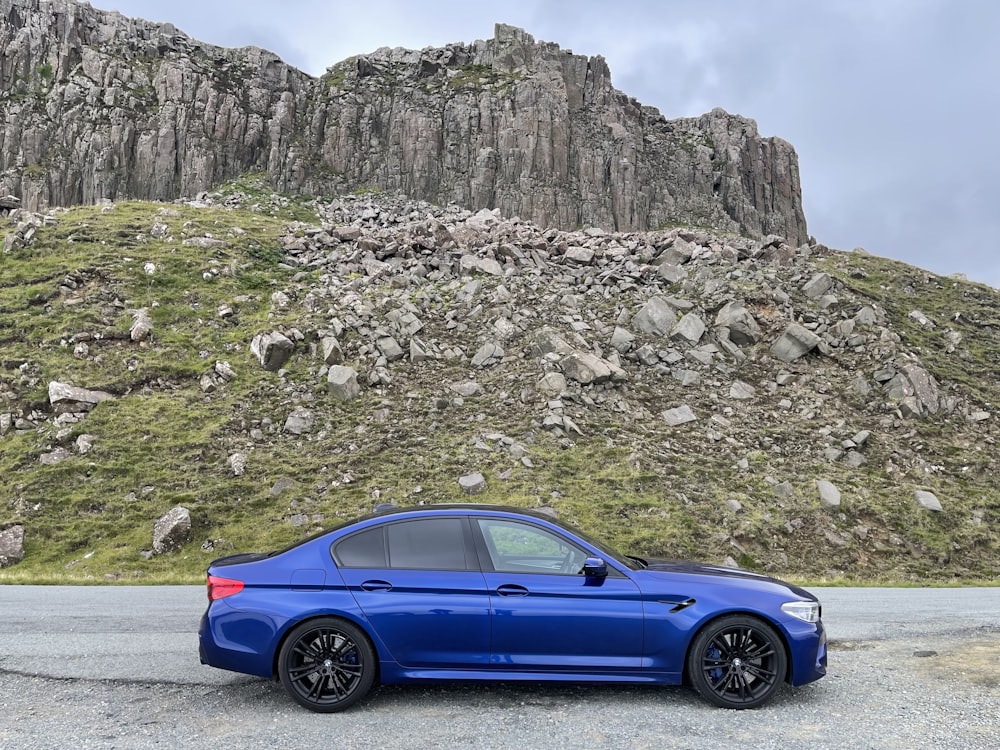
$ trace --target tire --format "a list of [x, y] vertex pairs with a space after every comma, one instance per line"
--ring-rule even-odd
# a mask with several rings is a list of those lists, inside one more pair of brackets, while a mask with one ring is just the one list
[[785, 680], [787, 669], [787, 658], [782, 640], [774, 628], [759, 618], [745, 615], [732, 615], [715, 620], [703, 628], [694, 639], [687, 658], [688, 673], [692, 684], [702, 697], [720, 707], [732, 709], [746, 709], [761, 706], [771, 698]]
[[302, 623], [290, 632], [279, 653], [278, 670], [280, 681], [291, 698], [304, 707], [312, 711], [326, 713], [341, 711], [353, 705], [367, 694], [375, 681], [376, 661], [373, 649], [363, 631], [351, 623], [335, 618], [321, 618]]

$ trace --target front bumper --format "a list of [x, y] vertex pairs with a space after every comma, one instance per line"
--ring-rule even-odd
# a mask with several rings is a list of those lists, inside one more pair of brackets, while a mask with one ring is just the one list
[[794, 686], [804, 685], [817, 680], [827, 674], [827, 635], [821, 621], [816, 623], [797, 623], [801, 626], [787, 629], [791, 662], [791, 671], [789, 683]]

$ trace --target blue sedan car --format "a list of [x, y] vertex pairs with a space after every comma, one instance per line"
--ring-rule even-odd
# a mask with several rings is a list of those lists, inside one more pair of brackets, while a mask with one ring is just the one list
[[819, 601], [805, 590], [748, 571], [622, 555], [548, 516], [518, 509], [484, 505], [442, 505], [385, 510], [350, 522], [280, 552], [241, 554], [215, 560], [208, 569], [208, 607], [200, 627], [201, 662], [215, 667], [279, 680], [291, 697], [310, 711], [335, 712], [355, 704], [375, 685], [433, 679], [688, 683], [715, 705], [735, 709], [759, 707], [785, 682], [798, 686], [818, 679], [826, 673], [827, 651]]

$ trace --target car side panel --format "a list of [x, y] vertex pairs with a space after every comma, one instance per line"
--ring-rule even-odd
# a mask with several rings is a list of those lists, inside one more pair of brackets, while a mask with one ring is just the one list
[[488, 663], [490, 644], [490, 610], [485, 581], [481, 572], [380, 569], [341, 569], [340, 574], [374, 631], [387, 648], [387, 656], [404, 667], [461, 669], [484, 665]]
[[264, 587], [248, 586], [240, 593], [211, 603], [202, 618], [199, 633], [201, 661], [215, 667], [269, 678], [273, 676], [274, 657], [284, 634], [297, 623], [315, 616], [338, 616], [365, 627], [364, 619], [352, 596], [342, 586], [310, 591], [294, 591], [289, 587]]
[[338, 573], [329, 556], [329, 543], [318, 540], [279, 556], [243, 563], [221, 565], [209, 569], [209, 574], [242, 581], [245, 585], [241, 592], [209, 603], [199, 629], [199, 650], [202, 662], [219, 668], [272, 678], [275, 655], [284, 635], [300, 621], [324, 615], [342, 617], [370, 631], [363, 614]]
[[640, 669], [643, 647], [643, 614], [638, 587], [625, 577], [587, 578], [582, 576], [487, 572], [485, 576], [488, 584], [493, 612], [493, 630], [491, 663], [497, 670], [510, 669], [585, 671]]
[[[638, 571], [631, 574], [642, 590], [646, 615], [644, 664], [655, 671], [683, 672], [687, 650], [697, 632], [708, 622], [726, 614], [743, 613], [757, 616], [774, 625], [783, 636], [789, 651], [789, 683], [799, 685], [821, 678], [826, 672], [826, 637], [821, 623], [807, 623], [783, 614], [779, 604], [797, 598], [788, 591], [774, 590], [771, 584], [761, 583], [757, 589], [749, 585], [729, 586], [710, 577], [689, 575], [668, 576], [661, 573]], [[686, 607], [675, 603], [694, 601]]]

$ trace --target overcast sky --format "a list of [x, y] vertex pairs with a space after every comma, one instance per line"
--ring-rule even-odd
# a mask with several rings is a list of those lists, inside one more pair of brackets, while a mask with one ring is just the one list
[[341, 59], [385, 46], [416, 48], [492, 38], [494, 22], [509, 23], [579, 54], [605, 56], [616, 88], [671, 117], [696, 116], [717, 106], [756, 120], [762, 135], [777, 135], [792, 143], [799, 155], [805, 212], [810, 234], [831, 247], [850, 250], [858, 245], [875, 254], [899, 259], [941, 274], [959, 273], [1000, 288], [1000, 3], [993, 0], [713, 0], [509, 0], [505, 3], [457, 1], [370, 0], [350, 3], [334, 0], [93, 0], [92, 5], [155, 21], [168, 21], [194, 38], [224, 46], [256, 45], [272, 50], [288, 62], [316, 76]]

